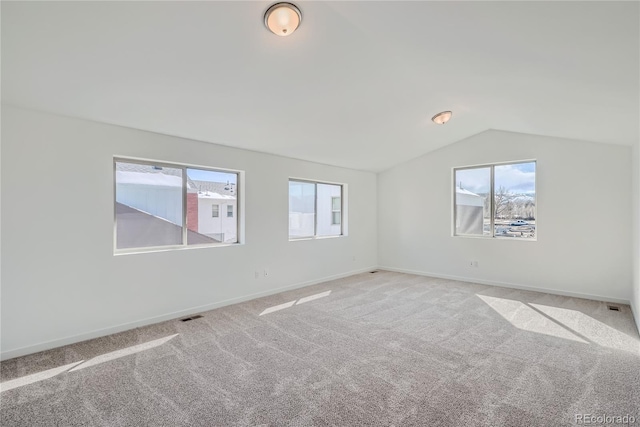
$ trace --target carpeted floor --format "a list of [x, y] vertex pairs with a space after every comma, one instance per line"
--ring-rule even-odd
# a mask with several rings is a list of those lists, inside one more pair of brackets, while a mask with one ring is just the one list
[[1, 363], [0, 425], [7, 426], [242, 426], [255, 425], [334, 426], [553, 426], [576, 425], [576, 415], [634, 417], [640, 426], [640, 340], [627, 305], [616, 312], [608, 310], [605, 303], [567, 297], [381, 271], [362, 274], [202, 313], [203, 317], [186, 322], [174, 320]]

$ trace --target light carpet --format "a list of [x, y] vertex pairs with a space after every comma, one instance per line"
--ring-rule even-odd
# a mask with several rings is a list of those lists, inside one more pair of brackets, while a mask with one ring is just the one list
[[632, 416], [640, 426], [640, 340], [628, 306], [621, 305], [619, 312], [610, 311], [603, 302], [382, 271], [373, 274], [365, 273], [201, 313], [203, 317], [186, 322], [174, 320], [7, 361], [1, 363], [0, 425], [5, 426], [520, 426], [560, 426], [579, 425], [577, 416]]

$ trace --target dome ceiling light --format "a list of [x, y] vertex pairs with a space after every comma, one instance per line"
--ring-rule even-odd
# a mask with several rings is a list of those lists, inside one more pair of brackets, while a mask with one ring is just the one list
[[432, 121], [437, 124], [441, 125], [447, 123], [450, 119], [452, 115], [452, 111], [444, 111], [439, 113], [432, 117]]
[[285, 2], [281, 2], [272, 5], [266, 12], [264, 18], [265, 25], [270, 31], [279, 36], [288, 36], [294, 32], [300, 25], [302, 18], [300, 10], [293, 4]]

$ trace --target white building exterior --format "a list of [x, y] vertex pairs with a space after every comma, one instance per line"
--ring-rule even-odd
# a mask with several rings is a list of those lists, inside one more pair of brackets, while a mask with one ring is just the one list
[[[318, 184], [317, 189], [317, 234], [320, 236], [326, 236], [341, 235], [341, 186], [337, 185], [332, 185]], [[334, 207], [334, 198], [337, 198], [338, 205]]]
[[294, 181], [290, 181], [289, 208], [289, 236], [293, 238], [314, 237], [314, 228], [316, 236], [336, 236], [342, 234], [342, 189], [340, 185]]
[[455, 218], [456, 224], [456, 234], [464, 234], [483, 235], [484, 204], [485, 197], [456, 186], [456, 214]]
[[214, 192], [206, 191], [198, 192], [198, 232], [223, 242], [237, 242], [237, 225], [238, 221], [237, 214], [237, 202], [235, 196], [223, 195]]
[[[183, 221], [183, 209], [191, 210], [196, 207], [188, 203], [188, 207], [183, 207], [182, 184], [182, 177], [163, 173], [143, 172], [128, 170], [116, 170], [116, 202], [165, 220], [182, 227]], [[237, 199], [235, 195], [225, 195], [210, 191], [198, 191], [188, 180], [188, 196], [197, 193], [197, 230], [192, 230], [222, 242], [236, 242], [238, 218]], [[213, 205], [218, 205], [217, 216], [215, 216]], [[123, 169], [139, 166], [122, 165]], [[190, 217], [189, 211], [186, 217]], [[216, 184], [225, 185], [220, 183], [211, 183]]]
[[180, 176], [124, 170], [116, 170], [116, 202], [120, 203], [141, 211], [166, 220], [181, 226], [183, 222], [182, 191], [182, 180]]

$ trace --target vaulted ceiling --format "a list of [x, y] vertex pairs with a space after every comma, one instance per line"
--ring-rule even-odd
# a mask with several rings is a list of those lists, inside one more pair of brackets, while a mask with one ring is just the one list
[[[288, 37], [277, 37], [266, 30], [261, 19], [270, 2], [2, 2], [2, 102], [14, 105], [226, 145], [363, 170], [379, 171], [490, 128], [600, 142], [631, 145], [639, 140], [640, 3], [636, 2], [298, 2], [304, 18], [298, 31]], [[441, 110], [454, 110], [452, 121], [442, 127], [429, 119]]]

